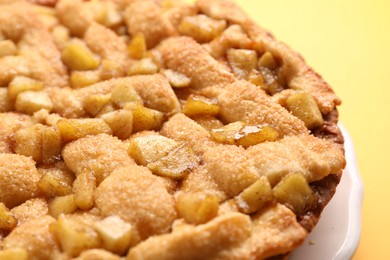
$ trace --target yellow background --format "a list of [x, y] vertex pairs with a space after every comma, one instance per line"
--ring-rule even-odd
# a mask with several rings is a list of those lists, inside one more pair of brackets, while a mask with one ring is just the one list
[[352, 136], [354, 143], [361, 175], [363, 179], [365, 191], [362, 215], [362, 234], [360, 244], [353, 260], [378, 259], [390, 259], [390, 246], [388, 242], [390, 234], [390, 171], [386, 164], [390, 162], [389, 150], [390, 144], [390, 99], [390, 0], [330, 0], [326, 1], [298, 0], [293, 1], [279, 0], [235, 0], [239, 5], [254, 19], [262, 26], [272, 31], [278, 39], [283, 41], [302, 54], [310, 65], [328, 81], [343, 101], [340, 111], [341, 121]]

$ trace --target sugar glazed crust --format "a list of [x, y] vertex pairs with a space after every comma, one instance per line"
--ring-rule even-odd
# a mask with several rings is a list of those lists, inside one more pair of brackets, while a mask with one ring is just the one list
[[286, 259], [291, 252], [300, 246], [319, 220], [322, 210], [334, 195], [345, 165], [343, 137], [337, 125], [340, 100], [322, 77], [306, 64], [302, 57], [255, 23], [233, 2], [224, 0], [198, 0], [193, 5], [174, 0], [113, 0], [109, 1], [49, 0], [12, 1], [0, 0], [0, 164], [0, 258], [31, 259], [181, 259]]

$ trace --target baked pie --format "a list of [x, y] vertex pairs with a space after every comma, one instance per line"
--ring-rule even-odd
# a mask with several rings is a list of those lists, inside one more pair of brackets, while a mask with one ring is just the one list
[[303, 242], [320, 217], [321, 212], [333, 195], [344, 167], [343, 138], [337, 125], [339, 99], [325, 81], [305, 63], [301, 57], [256, 24], [230, 0], [199, 0], [192, 4], [174, 0], [114, 0], [110, 1], [54, 0], [0, 0], [0, 259], [189, 259], [250, 259], [285, 258]]

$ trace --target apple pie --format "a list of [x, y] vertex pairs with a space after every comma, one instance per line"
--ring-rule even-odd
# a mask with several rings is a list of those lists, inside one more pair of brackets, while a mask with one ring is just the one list
[[337, 126], [338, 116], [337, 107], [341, 102], [330, 87], [299, 55], [256, 24], [233, 2], [224, 0], [198, 0], [194, 4], [175, 0], [29, 0], [0, 0], [0, 259], [284, 259], [303, 242], [320, 217], [321, 212], [334, 194], [345, 164], [342, 134]]

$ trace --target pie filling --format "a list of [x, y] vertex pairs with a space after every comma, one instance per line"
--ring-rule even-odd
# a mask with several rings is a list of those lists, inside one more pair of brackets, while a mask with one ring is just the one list
[[218, 0], [200, 0], [193, 4], [172, 0], [129, 0], [95, 1], [68, 0], [50, 1], [0, 1], [0, 175], [0, 258], [35, 259], [118, 259], [122, 256], [132, 259], [261, 259], [289, 253], [301, 244], [318, 219], [322, 209], [333, 195], [345, 163], [342, 147], [343, 140], [337, 125], [337, 106], [340, 102], [331, 89], [298, 55], [274, 39], [269, 33], [253, 24], [233, 2]]

